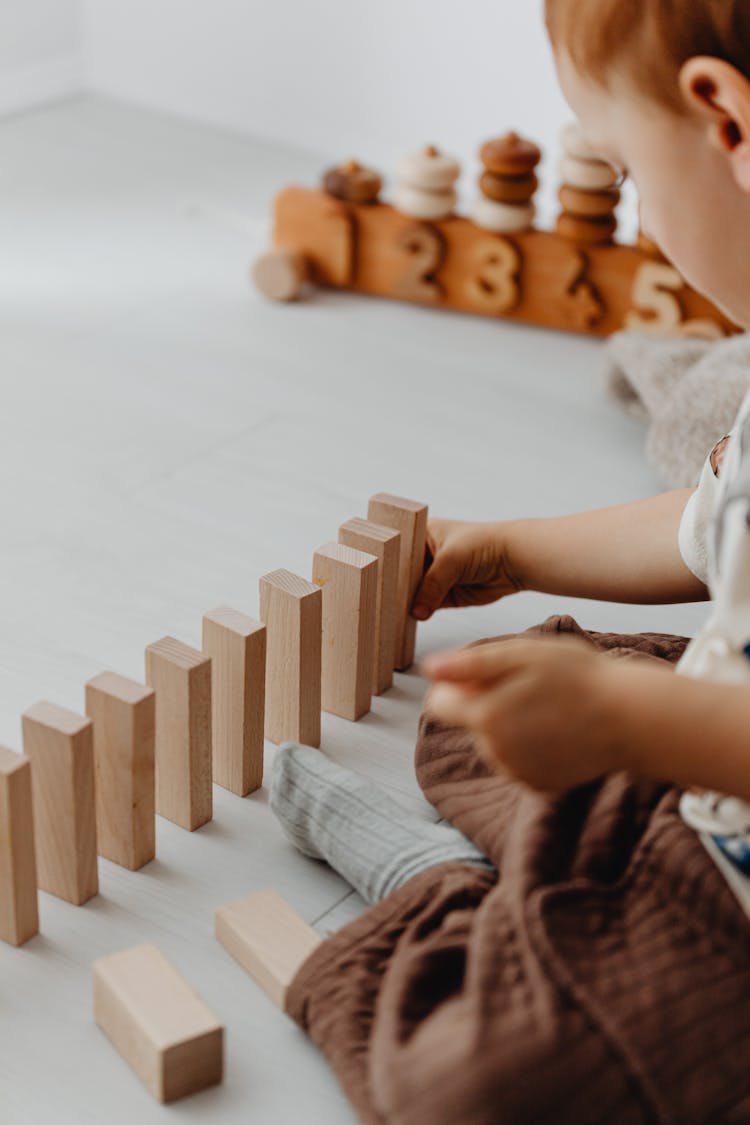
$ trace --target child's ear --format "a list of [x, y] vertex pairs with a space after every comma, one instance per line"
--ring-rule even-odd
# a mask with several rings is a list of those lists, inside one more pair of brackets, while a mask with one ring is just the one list
[[704, 119], [712, 140], [729, 158], [735, 180], [744, 191], [750, 193], [750, 80], [731, 64], [715, 57], [701, 56], [689, 59], [681, 68], [679, 78], [681, 94], [688, 108]]

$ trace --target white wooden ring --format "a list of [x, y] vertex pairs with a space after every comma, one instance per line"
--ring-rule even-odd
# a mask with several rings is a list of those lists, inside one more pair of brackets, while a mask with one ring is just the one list
[[420, 190], [439, 191], [450, 189], [460, 176], [460, 164], [455, 158], [439, 152], [432, 155], [429, 149], [404, 156], [399, 162], [395, 174], [399, 182]]
[[603, 159], [600, 153], [595, 150], [586, 137], [580, 125], [576, 122], [572, 122], [562, 129], [561, 136], [561, 142], [564, 154], [579, 160], [588, 161], [599, 161]]
[[257, 258], [252, 266], [251, 277], [259, 291], [269, 299], [286, 302], [296, 300], [302, 292], [307, 276], [307, 269], [304, 257], [296, 251], [283, 248], [273, 248]]
[[393, 194], [393, 205], [399, 211], [414, 218], [425, 220], [438, 220], [447, 217], [452, 214], [456, 205], [457, 197], [455, 190], [451, 188], [441, 191], [427, 191], [411, 187], [407, 184], [400, 183], [396, 187]]
[[572, 157], [564, 157], [560, 165], [560, 171], [563, 182], [568, 185], [583, 190], [594, 191], [607, 190], [618, 186], [622, 178], [619, 172], [607, 162], [599, 160], [583, 160]]
[[504, 204], [481, 196], [475, 202], [471, 215], [473, 222], [478, 226], [496, 233], [511, 232], [520, 232], [528, 229], [533, 225], [536, 213], [536, 207], [532, 204], [515, 205], [511, 204]]

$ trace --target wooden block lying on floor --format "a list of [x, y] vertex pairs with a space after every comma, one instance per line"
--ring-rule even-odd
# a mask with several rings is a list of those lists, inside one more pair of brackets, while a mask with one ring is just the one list
[[424, 569], [428, 508], [425, 504], [386, 494], [380, 493], [371, 498], [368, 508], [368, 519], [378, 524], [398, 530], [401, 534], [401, 547], [397, 596], [396, 636], [395, 647], [396, 654], [395, 667], [399, 670], [406, 670], [413, 664], [416, 639], [416, 622], [410, 613], [413, 598], [419, 586]]
[[155, 693], [151, 689], [119, 675], [107, 672], [90, 680], [85, 687], [86, 712], [93, 723], [94, 752], [96, 772], [96, 802], [98, 850], [100, 855], [131, 870], [137, 870], [155, 857]]
[[320, 747], [322, 599], [321, 590], [309, 581], [281, 568], [260, 578], [260, 616], [267, 629], [266, 711], [265, 735], [268, 740], [277, 744], [293, 740], [314, 747]]
[[200, 652], [171, 637], [165, 637], [146, 648], [146, 682], [156, 693], [156, 726], [155, 749], [156, 771], [156, 813], [191, 831], [212, 819], [211, 676], [211, 661]]
[[396, 608], [401, 542], [401, 537], [399, 532], [359, 518], [352, 518], [339, 528], [339, 543], [374, 556], [378, 559], [378, 580], [377, 585], [374, 640], [375, 656], [375, 667], [372, 691], [378, 696], [392, 687], [395, 662]]
[[153, 1096], [163, 1104], [221, 1082], [223, 1074], [224, 1028], [155, 945], [141, 945], [98, 959], [93, 966], [94, 1016], [97, 1023]]
[[276, 891], [265, 890], [220, 907], [216, 912], [215, 929], [217, 939], [250, 975], [280, 1009], [284, 1009], [287, 990], [299, 968], [321, 941], [318, 935]]
[[98, 893], [98, 883], [93, 728], [90, 719], [48, 702], [40, 702], [25, 712], [22, 721], [24, 752], [32, 762], [32, 796], [38, 882], [40, 888], [76, 905], [81, 905]]
[[322, 670], [322, 709], [354, 722], [370, 710], [375, 667], [375, 623], [378, 574], [378, 561], [375, 556], [332, 542], [315, 551], [313, 563], [313, 582], [323, 589]]
[[31, 765], [27, 757], [0, 747], [0, 939], [18, 947], [39, 931], [37, 879], [33, 825]]
[[202, 646], [204, 653], [212, 659], [212, 708], [213, 778], [216, 783], [242, 797], [262, 786], [263, 773], [266, 655], [266, 629], [264, 625], [231, 608], [221, 607], [206, 614], [203, 619]]

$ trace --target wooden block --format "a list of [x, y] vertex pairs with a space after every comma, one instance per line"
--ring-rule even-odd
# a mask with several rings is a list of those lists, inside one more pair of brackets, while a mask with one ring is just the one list
[[375, 665], [373, 684], [373, 692], [378, 695], [386, 691], [392, 686], [395, 661], [396, 608], [401, 540], [399, 532], [359, 518], [352, 518], [339, 528], [339, 543], [374, 556], [378, 559], [378, 576], [376, 596], [375, 629], [374, 635]]
[[85, 690], [86, 712], [92, 721], [96, 778], [96, 810], [98, 851], [101, 856], [131, 870], [137, 870], [155, 857], [155, 694], [151, 689], [114, 673], [104, 673], [87, 682]]
[[227, 607], [221, 607], [206, 614], [203, 619], [202, 647], [205, 654], [211, 658], [212, 674], [212, 710], [213, 778], [216, 783], [240, 796], [245, 796], [262, 786], [263, 772], [266, 658], [266, 627], [248, 616]]
[[93, 728], [90, 719], [48, 702], [40, 702], [25, 712], [22, 721], [24, 752], [32, 762], [32, 794], [38, 887], [76, 905], [81, 905], [98, 893], [98, 885]]
[[93, 967], [94, 1016], [97, 1023], [154, 1098], [163, 1103], [168, 1103], [222, 1081], [224, 1028], [156, 946], [146, 944], [100, 958]]
[[318, 587], [282, 568], [260, 578], [260, 616], [267, 629], [266, 704], [265, 735], [268, 740], [278, 744], [288, 740], [320, 747], [322, 594]]
[[15, 946], [21, 945], [38, 932], [38, 903], [32, 803], [31, 766], [29, 758], [0, 747], [0, 939]]
[[368, 518], [375, 523], [398, 530], [401, 534], [401, 545], [397, 599], [396, 632], [395, 649], [396, 653], [395, 666], [398, 670], [407, 670], [414, 661], [416, 634], [416, 622], [410, 612], [414, 596], [418, 588], [424, 569], [428, 507], [424, 504], [386, 494], [380, 493], [371, 498], [368, 508]]
[[217, 939], [250, 975], [280, 1009], [284, 1009], [287, 990], [298, 970], [321, 941], [319, 936], [278, 893], [272, 890], [265, 890], [218, 908], [215, 918], [215, 931]]
[[156, 726], [155, 749], [156, 773], [156, 813], [191, 831], [212, 819], [211, 677], [211, 661], [201, 653], [171, 637], [165, 637], [146, 648], [146, 682], [156, 691]]
[[313, 563], [313, 582], [323, 589], [322, 668], [322, 706], [324, 710], [354, 722], [370, 710], [375, 670], [375, 630], [378, 575], [378, 561], [376, 556], [331, 542], [315, 552]]

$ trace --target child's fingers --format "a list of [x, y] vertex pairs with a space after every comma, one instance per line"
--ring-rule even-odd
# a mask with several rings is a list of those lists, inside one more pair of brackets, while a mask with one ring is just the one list
[[475, 696], [454, 684], [446, 683], [439, 683], [430, 692], [426, 706], [431, 716], [448, 726], [471, 727], [476, 701]]
[[450, 652], [434, 654], [425, 658], [421, 665], [421, 669], [426, 677], [435, 681], [451, 681], [457, 683], [464, 683], [472, 681], [491, 681], [499, 678], [523, 664], [530, 642], [509, 640]]
[[425, 575], [415, 596], [411, 613], [416, 620], [427, 621], [437, 609], [442, 606], [449, 592], [459, 579], [461, 572], [460, 560], [449, 550], [438, 551]]

